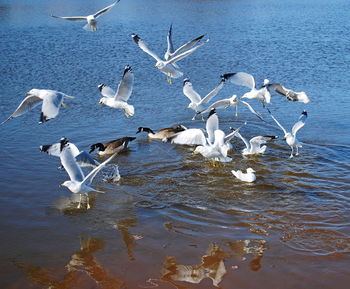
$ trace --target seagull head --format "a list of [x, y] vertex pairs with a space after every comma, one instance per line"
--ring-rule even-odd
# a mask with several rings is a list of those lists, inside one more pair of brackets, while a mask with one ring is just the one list
[[36, 95], [36, 97], [39, 93], [39, 89], [32, 89], [29, 91], [25, 93], [28, 95]]
[[263, 86], [265, 86], [269, 84], [271, 82], [267, 79], [264, 79], [263, 84]]
[[103, 97], [99, 100], [99, 104], [102, 105], [106, 103], [106, 99], [107, 98]]
[[247, 173], [254, 173], [255, 171], [255, 170], [251, 168], [247, 168]]
[[161, 61], [157, 61], [157, 63], [155, 65], [156, 68], [161, 69], [165, 67], [165, 66], [164, 62], [160, 60]]
[[233, 95], [232, 96], [230, 99], [229, 98], [230, 104], [232, 104], [232, 105], [237, 103], [237, 95], [235, 94]]
[[72, 181], [65, 181], [64, 183], [60, 184], [61, 187], [65, 187], [69, 188], [72, 184]]

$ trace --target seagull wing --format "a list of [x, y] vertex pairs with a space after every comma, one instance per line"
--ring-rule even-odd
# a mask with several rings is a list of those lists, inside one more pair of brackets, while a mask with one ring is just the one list
[[62, 166], [64, 167], [69, 176], [72, 181], [81, 182], [83, 181], [84, 177], [84, 175], [80, 167], [76, 161], [70, 145], [65, 145], [67, 146], [64, 146], [60, 154], [60, 158]]
[[117, 90], [115, 97], [115, 100], [127, 101], [131, 95], [133, 87], [134, 79], [134, 74], [132, 73], [132, 69], [130, 66], [126, 66], [124, 70], [123, 76], [122, 79], [119, 84]]
[[115, 7], [113, 6], [121, 0], [119, 0], [110, 5], [100, 10], [94, 14], [94, 17], [97, 18], [108, 11], [113, 7]]
[[247, 87], [251, 89], [255, 88], [255, 82], [254, 77], [250, 74], [243, 72], [236, 72], [238, 73], [234, 73], [224, 74], [223, 77], [228, 80], [232, 83], [238, 85]]
[[171, 143], [179, 144], [184, 145], [205, 145], [206, 143], [206, 139], [204, 134], [202, 130], [194, 128], [195, 129], [188, 129], [180, 132], [171, 137]]
[[75, 155], [75, 159], [78, 164], [82, 167], [90, 167], [88, 166], [94, 167], [100, 164], [92, 158], [87, 152], [83, 151], [81, 152], [78, 153], [80, 154]]
[[238, 136], [243, 141], [245, 145], [248, 150], [250, 149], [250, 144], [251, 146], [250, 142], [246, 141], [248, 140], [246, 139], [238, 132], [237, 131], [236, 136]]
[[272, 84], [268, 84], [267, 86], [268, 90], [273, 91], [281, 95], [286, 97], [288, 100], [293, 101], [299, 101], [304, 103], [308, 103], [310, 101], [308, 97], [305, 93], [306, 92], [296, 92], [290, 89], [285, 88], [283, 85], [276, 83]]
[[269, 109], [267, 108], [268, 111], [271, 117], [282, 130], [286, 136], [287, 132], [286, 130], [277, 120], [271, 113]]
[[217, 95], [219, 91], [223, 88], [225, 81], [223, 78], [218, 85], [203, 98], [199, 104], [208, 103], [211, 99]]
[[193, 103], [197, 104], [201, 102], [201, 100], [202, 100], [200, 96], [193, 88], [192, 82], [188, 81], [184, 83], [183, 88], [183, 92], [186, 97]]
[[247, 106], [248, 109], [261, 120], [264, 121], [265, 121], [261, 115], [262, 114], [260, 114], [248, 103], [244, 101], [240, 100], [240, 102]]
[[138, 35], [134, 34], [131, 35], [135, 42], [139, 47], [141, 49], [146, 53], [153, 57], [156, 61], [161, 61], [161, 60], [155, 53], [150, 50], [147, 46], [141, 39]]
[[176, 56], [177, 55], [182, 51], [186, 51], [185, 50], [189, 49], [199, 42], [205, 35], [202, 35], [186, 43], [178, 48], [171, 54], [171, 58]]
[[56, 117], [58, 115], [61, 104], [63, 100], [63, 95], [60, 93], [52, 91], [53, 92], [48, 92], [43, 98], [42, 110], [40, 118], [40, 122], [44, 122]]
[[172, 25], [171, 23], [169, 30], [167, 34], [167, 50], [164, 56], [165, 60], [168, 60], [170, 56], [174, 51], [174, 49], [172, 39]]
[[112, 88], [103, 84], [101, 85], [99, 85], [99, 87], [101, 94], [105, 97], [111, 97], [111, 98], [115, 97], [116, 93]]
[[93, 169], [87, 176], [83, 179], [82, 184], [91, 184], [94, 178], [100, 170], [106, 166], [118, 153], [116, 153], [114, 154], [106, 160]]
[[215, 140], [215, 131], [219, 129], [219, 121], [218, 117], [216, 113], [212, 113], [208, 118], [206, 122], [206, 129], [208, 137], [208, 140], [209, 144], [213, 144]]
[[9, 117], [4, 121], [1, 124], [5, 123], [8, 120], [12, 119], [21, 115], [25, 113], [30, 110], [39, 105], [42, 100], [42, 99], [38, 97], [33, 95], [29, 95], [24, 99], [10, 117]]
[[60, 153], [61, 153], [60, 149], [61, 145], [60, 143], [53, 143], [55, 144], [41, 145], [40, 147], [40, 151], [45, 152], [50, 155], [58, 157], [60, 157]]
[[86, 21], [87, 19], [87, 17], [85, 16], [73, 16], [69, 17], [59, 16], [51, 15], [51, 17], [63, 19], [73, 21]]
[[298, 130], [304, 126], [305, 124], [305, 122], [307, 118], [307, 112], [304, 110], [300, 116], [299, 119], [300, 120], [296, 123], [294, 125], [292, 128], [292, 134], [295, 136]]
[[212, 104], [204, 110], [200, 112], [197, 113], [200, 114], [208, 112], [212, 110], [213, 109], [215, 109], [228, 106], [229, 104], [230, 106], [230, 99], [224, 99], [217, 101]]
[[204, 44], [208, 42], [208, 40], [204, 42], [186, 51], [181, 53], [182, 54], [177, 54], [176, 56], [171, 58], [165, 62], [165, 65], [172, 64], [173, 64], [178, 61], [184, 58], [192, 53], [200, 47], [204, 45]]

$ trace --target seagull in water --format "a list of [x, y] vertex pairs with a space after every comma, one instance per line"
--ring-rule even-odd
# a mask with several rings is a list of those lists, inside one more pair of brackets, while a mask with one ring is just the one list
[[234, 171], [236, 170], [231, 170], [232, 174], [237, 178], [242, 181], [247, 182], [254, 182], [256, 179], [256, 175], [253, 173], [255, 172], [252, 168], [248, 168], [246, 173], [244, 173], [240, 170]]
[[97, 29], [97, 21], [96, 19], [108, 11], [117, 4], [120, 0], [119, 0], [93, 14], [86, 16], [74, 16], [68, 17], [51, 15], [52, 17], [57, 18], [73, 21], [86, 21], [87, 23], [83, 28], [88, 31], [96, 31]]
[[74, 98], [73, 96], [69, 96], [63, 93], [54, 90], [38, 89], [32, 89], [26, 93], [28, 95], [20, 104], [11, 116], [1, 123], [2, 124], [9, 120], [22, 115], [37, 106], [42, 102], [42, 106], [41, 111], [39, 123], [42, 123], [54, 118], [58, 115], [59, 111], [61, 105], [66, 106], [63, 102], [63, 98]]
[[[156, 61], [155, 67], [159, 69], [162, 72], [167, 75], [167, 79], [169, 83], [172, 83], [172, 78], [178, 78], [184, 75], [178, 68], [176, 62], [184, 58], [192, 53], [210, 40], [207, 40], [195, 46], [204, 36], [204, 34], [186, 43], [171, 53], [172, 49], [172, 44], [169, 47], [165, 56], [167, 59], [162, 60], [159, 56], [149, 49], [145, 43], [141, 39], [139, 36], [133, 33], [131, 36], [140, 49], [155, 59]], [[170, 42], [168, 39], [168, 43], [172, 43], [170, 38]]]
[[297, 92], [293, 90], [285, 88], [282, 84], [276, 83], [266, 83], [268, 84], [264, 85], [269, 91], [270, 92], [275, 92], [281, 95], [286, 97], [288, 100], [292, 101], [296, 101], [304, 103], [308, 103], [311, 101], [310, 100], [306, 93], [302, 91], [303, 92]]
[[87, 201], [87, 209], [91, 209], [90, 208], [88, 193], [92, 191], [102, 193], [104, 192], [96, 190], [90, 186], [94, 178], [101, 169], [115, 157], [117, 153], [114, 154], [102, 163], [95, 167], [86, 177], [75, 159], [73, 151], [69, 143], [61, 141], [60, 152], [61, 150], [60, 157], [61, 163], [64, 168], [68, 174], [71, 179], [60, 185], [66, 187], [73, 193], [80, 194], [80, 200], [77, 208], [80, 209], [81, 205], [82, 198], [82, 194], [86, 195]]
[[298, 148], [302, 146], [296, 137], [296, 134], [300, 128], [301, 129], [304, 125], [308, 115], [306, 111], [304, 110], [301, 114], [298, 120], [294, 125], [291, 132], [287, 132], [287, 131], [277, 120], [271, 113], [269, 109], [267, 109], [270, 114], [271, 117], [282, 130], [284, 133], [284, 138], [289, 146], [290, 146], [292, 151], [291, 152], [290, 158], [293, 158], [294, 150], [295, 148], [296, 152], [295, 155], [296, 157], [299, 153], [298, 152]]
[[113, 108], [122, 109], [126, 117], [133, 116], [134, 114], [134, 106], [127, 103], [127, 102], [130, 97], [132, 93], [134, 78], [131, 67], [127, 65], [124, 70], [122, 79], [119, 84], [116, 92], [111, 88], [103, 84], [97, 85], [103, 97], [100, 99], [99, 104], [103, 105], [103, 104]]
[[[187, 108], [189, 108], [195, 111], [196, 113], [200, 111], [206, 109], [202, 106], [207, 103], [211, 100], [211, 99], [217, 95], [219, 91], [223, 88], [225, 82], [225, 78], [223, 77], [222, 76], [220, 83], [204, 97], [202, 99], [201, 97], [193, 88], [193, 86], [189, 78], [185, 78], [183, 84], [183, 94], [191, 101]], [[196, 115], [191, 119], [194, 120]]]
[[224, 75], [224, 77], [234, 84], [241, 86], [244, 86], [250, 88], [250, 91], [244, 94], [241, 98], [254, 99], [259, 99], [263, 104], [263, 106], [266, 101], [266, 103], [270, 103], [271, 99], [271, 97], [270, 93], [266, 87], [266, 86], [269, 82], [268, 78], [264, 80], [264, 84], [260, 89], [256, 88], [254, 77], [250, 74], [243, 72], [238, 72], [236, 73], [229, 73]]
[[266, 150], [267, 146], [263, 144], [265, 144], [273, 139], [278, 138], [275, 136], [256, 136], [250, 139], [249, 141], [242, 136], [239, 132], [236, 132], [235, 136], [239, 137], [242, 140], [246, 146], [247, 147], [242, 150], [242, 155], [246, 156], [247, 155], [252, 155], [263, 154]]

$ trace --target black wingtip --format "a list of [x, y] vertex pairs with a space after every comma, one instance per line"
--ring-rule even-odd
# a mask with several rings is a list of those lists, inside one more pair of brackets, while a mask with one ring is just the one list
[[105, 85], [106, 84], [102, 83], [98, 85], [98, 88], [101, 92], [102, 90]]
[[198, 41], [202, 39], [205, 35], [205, 34], [202, 35], [194, 39], [194, 41]]
[[140, 38], [137, 34], [133, 33], [132, 32], [131, 36], [137, 45], [140, 40]]
[[237, 73], [227, 73], [220, 76], [220, 77], [226, 81], [227, 80], [231, 77]]
[[63, 137], [60, 139], [60, 151], [61, 153], [63, 149], [68, 143], [69, 142], [67, 138]]
[[208, 119], [214, 114], [216, 114], [216, 109], [214, 108], [210, 110], [209, 114], [207, 119]]
[[51, 119], [46, 116], [46, 114], [45, 116], [43, 112], [41, 112], [40, 117], [39, 124], [43, 123], [50, 120]]
[[123, 77], [127, 72], [131, 72], [132, 71], [132, 67], [128, 65], [126, 65], [124, 69]]
[[303, 115], [307, 116], [308, 114], [306, 110], [305, 109], [302, 113], [302, 115]]

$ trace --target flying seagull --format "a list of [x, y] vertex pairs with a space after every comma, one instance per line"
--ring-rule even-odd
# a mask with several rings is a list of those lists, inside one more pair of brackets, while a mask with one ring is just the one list
[[70, 16], [72, 17], [59, 16], [51, 15], [52, 17], [57, 18], [73, 21], [86, 21], [87, 23], [83, 28], [88, 31], [96, 31], [97, 29], [97, 21], [96, 19], [108, 11], [117, 4], [120, 0], [117, 0], [117, 1], [110, 5], [104, 8], [93, 14], [86, 16]]
[[[194, 89], [192, 83], [191, 83], [189, 78], [185, 78], [183, 82], [183, 94], [191, 101], [187, 108], [189, 108], [195, 111], [196, 113], [200, 111], [205, 109], [203, 105], [209, 102], [212, 98], [216, 96], [223, 87], [225, 82], [225, 78], [223, 77], [222, 76], [221, 80], [217, 86], [206, 95], [206, 96], [202, 98]], [[194, 120], [196, 115], [192, 118]]]
[[224, 108], [226, 109], [231, 106], [236, 106], [236, 115], [237, 117], [238, 113], [237, 111], [239, 103], [241, 103], [245, 105], [249, 110], [251, 112], [259, 118], [260, 120], [265, 121], [261, 115], [261, 114], [256, 111], [250, 104], [242, 100], [237, 99], [237, 95], [233, 94], [232, 97], [224, 99], [219, 100], [213, 103], [202, 111], [198, 111], [197, 114], [202, 114], [208, 112], [209, 112], [213, 109]]
[[236, 136], [240, 138], [244, 143], [246, 147], [242, 151], [242, 155], [253, 155], [262, 154], [266, 151], [266, 147], [267, 148], [265, 144], [269, 141], [273, 140], [274, 139], [278, 137], [274, 136], [256, 136], [250, 139], [249, 141], [242, 136], [239, 132], [236, 132]]
[[77, 208], [81, 208], [82, 194], [86, 195], [87, 201], [87, 209], [91, 208], [90, 207], [88, 193], [92, 191], [101, 193], [103, 192], [94, 189], [90, 186], [94, 178], [101, 169], [107, 165], [117, 154], [117, 153], [114, 154], [102, 163], [100, 164], [85, 176], [82, 170], [78, 164], [74, 156], [71, 146], [67, 143], [61, 140], [60, 152], [60, 157], [61, 163], [64, 168], [68, 174], [71, 179], [66, 181], [60, 185], [67, 187], [71, 192], [75, 193], [80, 194], [80, 200]]
[[275, 92], [281, 95], [286, 97], [288, 100], [292, 101], [296, 101], [304, 103], [308, 103], [311, 101], [310, 100], [306, 93], [302, 91], [303, 92], [297, 92], [293, 90], [285, 88], [282, 84], [276, 83], [269, 83], [264, 86], [271, 92]]
[[11, 116], [1, 123], [2, 124], [9, 120], [22, 115], [37, 106], [42, 102], [42, 106], [41, 111], [39, 123], [42, 123], [54, 118], [58, 115], [61, 104], [63, 106], [65, 106], [62, 99], [67, 98], [73, 98], [73, 96], [69, 96], [63, 93], [54, 90], [38, 89], [32, 89], [26, 93], [28, 95], [20, 104]]
[[156, 61], [155, 67], [159, 69], [162, 72], [167, 75], [167, 79], [169, 83], [172, 83], [172, 78], [179, 78], [184, 74], [177, 67], [176, 62], [184, 58], [192, 53], [210, 40], [207, 40], [195, 46], [204, 36], [204, 34], [186, 43], [173, 52], [174, 53], [169, 54], [168, 59], [161, 60], [159, 56], [149, 49], [139, 36], [133, 33], [131, 36], [140, 49], [155, 59]]
[[100, 99], [99, 104], [103, 104], [110, 107], [119, 109], [124, 110], [125, 117], [134, 116], [134, 106], [127, 103], [132, 93], [134, 80], [134, 75], [131, 67], [127, 65], [124, 70], [122, 79], [119, 84], [116, 92], [111, 88], [103, 84], [97, 85], [103, 97]]
[[294, 148], [296, 151], [295, 155], [296, 157], [299, 153], [298, 152], [298, 148], [302, 146], [296, 137], [296, 134], [300, 128], [301, 129], [304, 125], [308, 115], [306, 111], [304, 110], [301, 114], [297, 122], [293, 125], [292, 130], [291, 132], [287, 132], [287, 131], [277, 120], [271, 113], [269, 109], [267, 109], [270, 114], [271, 117], [282, 130], [284, 133], [284, 140], [285, 138], [287, 144], [291, 147], [291, 153], [290, 158], [292, 158], [294, 153]]
[[265, 85], [260, 88], [256, 88], [254, 77], [250, 74], [243, 72], [238, 72], [236, 73], [229, 73], [224, 75], [224, 77], [234, 84], [246, 87], [250, 89], [250, 91], [244, 94], [241, 98], [254, 99], [259, 99], [264, 105], [265, 101], [266, 103], [270, 103], [271, 99], [271, 97], [270, 93], [266, 87], [266, 86], [269, 82], [268, 78], [264, 80], [264, 84]]

